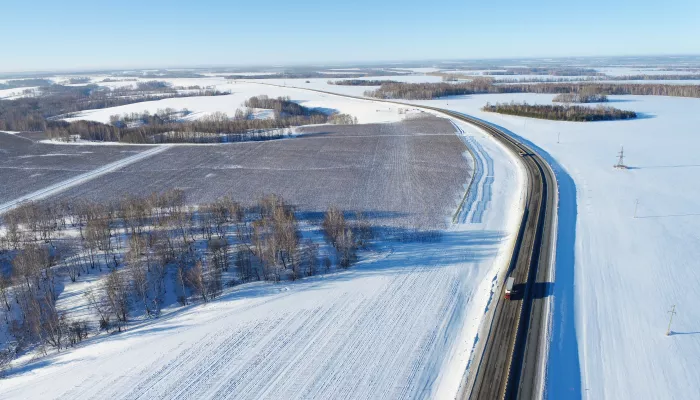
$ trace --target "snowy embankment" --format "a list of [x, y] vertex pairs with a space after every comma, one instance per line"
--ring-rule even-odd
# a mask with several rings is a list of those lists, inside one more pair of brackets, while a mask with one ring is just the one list
[[97, 337], [83, 346], [15, 368], [0, 384], [0, 398], [41, 398], [54, 396], [72, 398], [312, 398], [452, 398], [462, 382], [484, 313], [492, 296], [492, 283], [507, 263], [521, 214], [523, 174], [516, 159], [491, 138], [469, 126], [458, 123], [483, 175], [471, 185], [476, 195], [467, 199], [456, 218], [460, 222], [441, 234], [443, 239], [433, 242], [380, 242], [371, 250], [361, 254], [359, 263], [348, 271], [279, 284], [261, 283], [242, 285], [228, 291], [222, 298], [209, 304], [173, 310], [170, 314], [119, 335]]
[[[700, 273], [696, 267], [700, 254], [700, 187], [697, 175], [700, 164], [697, 129], [700, 124], [700, 99], [644, 96], [610, 96], [610, 105], [638, 112], [642, 118], [626, 121], [586, 123], [547, 121], [482, 112], [480, 108], [486, 103], [517, 101], [551, 104], [552, 95], [515, 95], [467, 96], [419, 103], [453, 109], [484, 119], [511, 131], [536, 148], [554, 165], [560, 188], [559, 224], [547, 389], [547, 398], [629, 399], [640, 398], [694, 398], [700, 390], [697, 372], [700, 367], [700, 308], [697, 304], [700, 293]], [[627, 169], [613, 169], [622, 145]], [[672, 305], [677, 307], [669, 336], [665, 336]]]

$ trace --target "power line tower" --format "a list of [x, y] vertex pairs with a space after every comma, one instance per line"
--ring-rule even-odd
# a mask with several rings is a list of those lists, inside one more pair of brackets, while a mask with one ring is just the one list
[[671, 310], [667, 312], [670, 314], [670, 318], [668, 326], [666, 335], [669, 336], [671, 333], [671, 325], [674, 314], [676, 314], [675, 309], [675, 305], [673, 305]]
[[627, 167], [624, 163], [624, 149], [621, 145], [621, 149], [619, 153], [618, 154], [618, 160], [616, 164], [615, 163], [614, 168], [619, 169], [627, 169]]

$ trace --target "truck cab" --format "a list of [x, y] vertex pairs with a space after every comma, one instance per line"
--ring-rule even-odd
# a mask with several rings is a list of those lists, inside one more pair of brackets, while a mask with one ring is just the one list
[[508, 277], [505, 285], [504, 292], [504, 298], [510, 300], [513, 289], [514, 283], [514, 277]]

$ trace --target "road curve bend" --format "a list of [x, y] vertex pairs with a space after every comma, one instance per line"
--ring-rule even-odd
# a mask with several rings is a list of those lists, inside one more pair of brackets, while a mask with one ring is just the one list
[[[557, 204], [557, 182], [553, 171], [545, 159], [501, 128], [484, 121], [462, 113], [440, 108], [380, 99], [375, 99], [341, 94], [321, 90], [293, 87], [299, 89], [367, 101], [388, 103], [436, 112], [478, 127], [500, 142], [520, 159], [526, 171], [527, 187], [526, 200], [521, 222], [508, 271], [505, 277], [515, 277], [515, 292], [509, 301], [504, 299], [502, 290], [505, 280], [498, 282], [496, 290], [496, 305], [490, 321], [483, 321], [484, 326], [490, 325], [484, 341], [478, 344], [473, 358], [474, 370], [469, 373], [462, 384], [458, 398], [473, 400], [514, 399], [533, 399], [541, 397], [544, 378], [543, 373], [547, 355], [547, 340], [545, 336], [547, 320], [547, 297], [551, 291], [551, 275], [556, 231], [555, 227]], [[265, 85], [287, 87], [268, 83], [250, 82]]]

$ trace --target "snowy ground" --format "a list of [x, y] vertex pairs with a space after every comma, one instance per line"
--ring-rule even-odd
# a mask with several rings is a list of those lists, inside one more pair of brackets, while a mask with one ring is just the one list
[[[694, 398], [700, 391], [700, 321], [700, 310], [698, 306], [700, 273], [696, 267], [700, 254], [700, 185], [697, 176], [700, 165], [697, 128], [700, 124], [700, 99], [642, 96], [611, 96], [611, 105], [640, 113], [643, 117], [637, 120], [590, 123], [557, 122], [486, 113], [479, 110], [486, 102], [527, 101], [531, 103], [548, 103], [553, 95], [485, 95], [421, 102], [461, 111], [492, 122], [533, 143], [554, 165], [559, 180], [560, 202], [554, 307], [547, 389], [549, 398], [625, 399], [630, 398]], [[611, 168], [622, 145], [629, 170], [616, 170]], [[665, 336], [670, 307], [676, 304], [671, 336]], [[635, 219], [635, 203], [638, 199], [639, 203]]]
[[[697, 174], [700, 163], [697, 150], [700, 99], [641, 96], [610, 96], [612, 106], [640, 113], [638, 120], [590, 123], [557, 122], [507, 116], [479, 111], [486, 102], [524, 101], [551, 104], [552, 95], [506, 94], [465, 96], [418, 103], [458, 110], [492, 122], [531, 142], [553, 165], [559, 182], [560, 205], [547, 398], [691, 398], [700, 392], [700, 381], [696, 377], [700, 364], [700, 308], [694, 304], [700, 293], [696, 260], [700, 258], [700, 197]], [[143, 380], [151, 379], [152, 389], [143, 396], [178, 392], [178, 385], [194, 373], [225, 383], [251, 368], [254, 375], [277, 362], [295, 367], [277, 375], [266, 389], [258, 389], [253, 379], [244, 377], [238, 387], [255, 397], [297, 397], [305, 394], [320, 397], [368, 397], [367, 386], [381, 397], [440, 395], [455, 391], [457, 365], [466, 365], [480, 316], [479, 305], [487, 300], [497, 244], [483, 245], [493, 250], [482, 261], [455, 259], [453, 250], [461, 243], [455, 238], [430, 248], [429, 255], [405, 245], [383, 248], [351, 272], [287, 285], [284, 293], [269, 293], [276, 289], [250, 289], [256, 296], [232, 294], [227, 299], [202, 310], [190, 309], [168, 319], [42, 362], [46, 367], [30, 366], [0, 384], [0, 395], [40, 395], [48, 387], [39, 382], [59, 381], [65, 393], [75, 397], [123, 389], [115, 395], [126, 396]], [[232, 97], [173, 99], [131, 105], [132, 109], [87, 111], [85, 116], [105, 122], [114, 113], [186, 107], [203, 115], [215, 111], [233, 112], [245, 98], [257, 94], [280, 95], [359, 116], [360, 122], [391, 121], [401, 117], [396, 109], [383, 112], [376, 102], [361, 102], [290, 88], [278, 88], [258, 84], [264, 82], [357, 95], [373, 87], [329, 86], [326, 79], [273, 80], [231, 84], [218, 77], [206, 78], [220, 90], [234, 90]], [[506, 231], [506, 216], [497, 211], [512, 203], [514, 177], [494, 143], [474, 135], [496, 161], [495, 182], [491, 182], [492, 194], [481, 224], [466, 220], [462, 228], [479, 232]], [[459, 282], [469, 313], [449, 322], [438, 318], [456, 306], [439, 293], [427, 292], [454, 279]], [[225, 368], [199, 372], [196, 359], [217, 359], [214, 349], [240, 339], [255, 351], [237, 352], [238, 358], [221, 360]], [[357, 302], [359, 313], [386, 312], [372, 325], [347, 326], [343, 317], [337, 324], [333, 319], [346, 312], [344, 302]], [[361, 354], [348, 355], [343, 343], [363, 329], [371, 330]], [[454, 359], [440, 361], [430, 346], [419, 347], [429, 337], [453, 349]], [[292, 318], [309, 318], [310, 323], [331, 325], [320, 338]], [[335, 354], [338, 361], [321, 369], [310, 368], [318, 354]], [[421, 279], [416, 293], [401, 289], [412, 285], [395, 279], [412, 279], [427, 270], [437, 272]], [[120, 366], [133, 362], [145, 369], [160, 368], [157, 373], [129, 373]], [[611, 169], [623, 144], [629, 170]], [[407, 318], [396, 315], [402, 309], [387, 308], [394, 300], [414, 307]], [[386, 77], [375, 78], [432, 82], [440, 77], [422, 76]], [[670, 337], [665, 336], [669, 307], [678, 306]], [[72, 366], [96, 374], [90, 381], [78, 382]], [[211, 319], [220, 330], [208, 332], [198, 327], [200, 321]], [[244, 333], [251, 320], [262, 325], [251, 336]], [[422, 296], [437, 299], [426, 309], [415, 299]], [[383, 301], [379, 295], [388, 288], [397, 298]], [[107, 378], [119, 375], [126, 385], [111, 385]], [[417, 333], [438, 326], [437, 331], [423, 337]], [[113, 355], [115, 362], [94, 355], [102, 352]], [[280, 345], [294, 347], [294, 354], [278, 350]], [[380, 364], [374, 353], [383, 354], [386, 364]], [[453, 328], [461, 321], [468, 323], [462, 330]], [[620, 69], [620, 75], [642, 72]], [[279, 343], [280, 331], [290, 342]], [[308, 357], [299, 348], [315, 350]], [[184, 105], [162, 103], [182, 100]], [[480, 215], [470, 207], [467, 215]], [[411, 342], [411, 351], [400, 346]], [[206, 388], [213, 394], [221, 387]], [[250, 358], [260, 351], [262, 359]], [[363, 368], [346, 372], [361, 363]], [[429, 368], [441, 362], [444, 368]], [[409, 372], [410, 365], [421, 371]]]
[[[240, 286], [210, 305], [180, 309], [165, 317], [118, 335], [97, 338], [77, 349], [16, 367], [0, 385], [0, 398], [96, 398], [310, 398], [450, 398], [457, 392], [468, 364], [481, 319], [491, 297], [491, 285], [506, 264], [521, 212], [522, 173], [513, 157], [486, 135], [468, 126], [460, 125], [483, 174], [475, 179], [471, 193], [453, 227], [444, 233], [442, 241], [426, 243], [379, 243], [373, 250], [362, 253], [360, 262], [349, 271], [279, 285], [255, 284]], [[64, 292], [76, 296], [75, 289]]]
[[[231, 83], [219, 79], [216, 88], [223, 91], [231, 91], [232, 95], [214, 96], [205, 96], [172, 98], [154, 101], [136, 103], [127, 105], [102, 109], [85, 111], [65, 120], [69, 121], [82, 120], [92, 120], [108, 124], [111, 115], [121, 115], [135, 112], [140, 113], [146, 110], [153, 113], [160, 109], [173, 108], [178, 110], [186, 108], [193, 112], [187, 119], [197, 119], [215, 112], [223, 112], [232, 117], [237, 109], [244, 109], [243, 102], [252, 96], [261, 95], [267, 95], [271, 97], [288, 96], [293, 100], [304, 106], [312, 108], [320, 108], [353, 115], [357, 117], [359, 123], [395, 122], [402, 119], [403, 115], [399, 114], [399, 108], [381, 103], [373, 103], [342, 98], [298, 89], [243, 82]], [[269, 80], [269, 82], [283, 84], [283, 80]]]
[[0, 89], [0, 100], [11, 100], [26, 96], [25, 92], [29, 91], [33, 93], [39, 87], [23, 87], [19, 88], [5, 89]]

